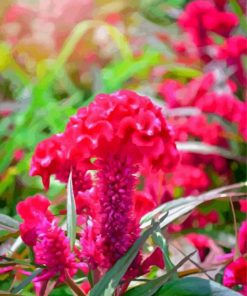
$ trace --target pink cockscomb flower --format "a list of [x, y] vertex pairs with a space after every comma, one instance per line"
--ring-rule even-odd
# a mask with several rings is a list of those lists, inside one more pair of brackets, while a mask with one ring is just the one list
[[[93, 267], [97, 266], [103, 270], [110, 268], [115, 262], [125, 254], [139, 236], [139, 226], [140, 214], [135, 212], [136, 201], [134, 197], [137, 180], [136, 174], [152, 171], [156, 172], [161, 171], [166, 172], [171, 171], [178, 161], [178, 155], [171, 130], [164, 117], [161, 109], [153, 104], [150, 99], [128, 90], [124, 90], [111, 94], [99, 94], [89, 106], [79, 109], [76, 115], [71, 117], [64, 133], [41, 142], [42, 150], [38, 146], [33, 157], [31, 175], [39, 175], [44, 179], [46, 186], [48, 177], [52, 174], [58, 177], [61, 171], [61, 158], [65, 158], [67, 163], [76, 170], [87, 172], [90, 168], [96, 171], [95, 189], [97, 198], [95, 202], [97, 210], [97, 215], [93, 217], [89, 214], [91, 222], [87, 223], [85, 230], [81, 237], [82, 257]], [[134, 275], [133, 268], [141, 262], [139, 254], [129, 271]], [[85, 195], [79, 195], [83, 204], [85, 200]], [[153, 203], [148, 201], [147, 206], [153, 207]], [[49, 148], [49, 145], [58, 147], [58, 149]], [[66, 151], [65, 156], [60, 156]], [[144, 214], [147, 209], [143, 209]]]
[[224, 271], [223, 280], [223, 284], [226, 286], [231, 288], [237, 285], [242, 285], [242, 289], [243, 295], [247, 295], [244, 293], [247, 292], [247, 260], [243, 257], [241, 257], [227, 265]]
[[[154, 106], [149, 99], [130, 91], [121, 91], [111, 95], [99, 95], [91, 105], [78, 111], [78, 114], [71, 119], [64, 134], [65, 138], [69, 137], [68, 143], [75, 141], [74, 145], [70, 146], [72, 159], [77, 158], [87, 163], [86, 159], [95, 157], [94, 166], [98, 172], [97, 177], [97, 190], [99, 201], [99, 214], [97, 220], [100, 236], [100, 248], [104, 258], [99, 264], [104, 268], [110, 268], [130, 247], [139, 235], [138, 219], [135, 215], [134, 206], [134, 188], [136, 184], [136, 173], [146, 168], [166, 171], [172, 169], [176, 162], [178, 157], [171, 134], [160, 109]], [[91, 251], [95, 252], [95, 246], [82, 241], [84, 245], [91, 246]]]

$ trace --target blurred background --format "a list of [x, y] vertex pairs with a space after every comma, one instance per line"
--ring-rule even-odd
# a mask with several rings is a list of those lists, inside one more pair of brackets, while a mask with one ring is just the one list
[[[122, 89], [130, 89], [149, 97], [162, 108], [173, 132], [182, 159], [174, 172], [167, 175], [151, 175], [141, 180], [139, 187], [153, 200], [156, 206], [180, 197], [196, 196], [215, 188], [246, 180], [247, 103], [246, 97], [247, 38], [246, 3], [241, 0], [131, 0], [29, 0], [24, 1], [2, 0], [0, 4], [0, 213], [19, 219], [16, 214], [16, 204], [31, 195], [44, 192], [40, 177], [29, 177], [30, 161], [37, 144], [53, 134], [62, 132], [70, 116], [76, 113], [78, 108], [88, 105], [98, 93], [109, 93]], [[236, 192], [232, 210], [228, 199], [207, 202], [168, 227], [167, 231], [174, 242], [187, 252], [188, 243], [201, 250], [198, 261], [211, 264], [216, 256], [228, 253], [235, 247], [237, 234], [234, 230], [246, 217], [247, 207], [246, 199], [239, 202], [242, 192]], [[66, 187], [52, 179], [49, 191], [44, 193], [52, 200], [57, 212], [65, 209]], [[0, 230], [0, 253], [4, 254], [14, 243], [19, 234], [15, 228], [10, 235], [7, 230]], [[4, 271], [0, 276], [2, 291], [8, 288], [12, 281]], [[70, 295], [58, 289], [51, 295]], [[26, 254], [24, 249], [22, 254], [16, 254], [17, 258], [25, 258]], [[173, 250], [175, 260], [182, 256]], [[193, 233], [204, 235], [197, 237]]]

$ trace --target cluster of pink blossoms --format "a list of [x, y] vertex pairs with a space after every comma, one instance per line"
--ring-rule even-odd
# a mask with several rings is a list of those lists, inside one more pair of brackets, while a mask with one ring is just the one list
[[[200, 58], [206, 62], [222, 62], [233, 69], [233, 77], [241, 86], [245, 87], [247, 77], [244, 69], [243, 58], [247, 53], [247, 38], [243, 35], [238, 35], [232, 36], [232, 32], [236, 29], [239, 24], [239, 19], [234, 13], [227, 11], [228, 5], [228, 1], [195, 0], [190, 2], [178, 19], [178, 24], [182, 30], [188, 35], [187, 46], [182, 42], [176, 43], [175, 48], [179, 54], [183, 54], [198, 60], [196, 57]], [[216, 36], [220, 36], [223, 40], [219, 45], [216, 41]], [[238, 1], [240, 6], [244, 12], [246, 6]]]
[[[40, 175], [44, 185], [47, 190], [51, 174], [61, 182], [67, 182], [71, 170], [78, 218], [78, 224], [82, 229], [80, 241], [82, 247], [76, 250], [76, 254], [70, 253], [68, 240], [65, 236], [64, 231], [59, 228], [57, 221], [48, 210], [49, 202], [42, 197], [30, 198], [18, 205], [18, 211], [24, 221], [20, 228], [22, 237], [25, 243], [34, 247], [36, 262], [46, 266], [45, 277], [59, 275], [60, 280], [64, 280], [64, 270], [67, 269], [71, 276], [75, 274], [78, 264], [84, 263], [90, 268], [102, 274], [126, 253], [140, 235], [139, 221], [142, 215], [154, 208], [155, 204], [149, 196], [140, 192], [136, 191], [137, 175], [149, 172], [170, 172], [178, 161], [178, 154], [170, 128], [167, 124], [160, 108], [155, 106], [147, 97], [141, 96], [131, 91], [124, 90], [110, 95], [104, 94], [98, 95], [89, 106], [79, 109], [76, 115], [71, 117], [64, 132], [45, 140], [38, 145], [32, 158], [31, 175]], [[156, 249], [148, 258], [144, 258], [140, 251], [125, 276], [126, 280], [145, 273], [149, 270], [150, 265], [156, 265], [163, 268], [164, 263], [159, 249]], [[90, 173], [91, 169], [97, 172], [94, 176]], [[29, 215], [32, 210], [34, 215]], [[39, 199], [38, 203], [33, 199]]]
[[70, 247], [68, 238], [65, 236], [65, 232], [58, 226], [58, 221], [49, 210], [50, 202], [47, 198], [41, 195], [36, 195], [28, 198], [24, 201], [20, 202], [17, 206], [17, 211], [24, 221], [20, 226], [21, 237], [28, 246], [32, 247], [35, 255], [35, 263], [42, 265], [47, 268], [42, 271], [41, 275], [36, 278], [36, 281], [46, 281], [55, 276], [59, 278], [60, 281], [64, 281], [67, 272], [72, 277], [79, 267], [86, 275], [88, 271], [87, 265], [82, 263], [78, 263], [73, 253], [70, 252]]

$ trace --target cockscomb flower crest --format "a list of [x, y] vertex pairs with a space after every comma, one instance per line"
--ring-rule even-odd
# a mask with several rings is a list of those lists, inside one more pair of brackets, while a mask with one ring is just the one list
[[[96, 170], [96, 179], [93, 185], [97, 199], [95, 203], [97, 215], [91, 217], [92, 221], [86, 224], [80, 241], [82, 248], [81, 257], [94, 268], [98, 267], [104, 270], [108, 269], [120, 258], [125, 254], [139, 236], [140, 231], [139, 226], [140, 215], [135, 210], [135, 188], [137, 181], [136, 174], [149, 171], [155, 172], [160, 171], [166, 172], [172, 170], [178, 160], [178, 153], [176, 149], [171, 129], [167, 124], [161, 109], [153, 104], [149, 98], [128, 90], [123, 90], [112, 94], [103, 94], [97, 95], [94, 101], [89, 106], [79, 109], [76, 115], [71, 117], [64, 132], [40, 143], [35, 152], [32, 161], [31, 175], [40, 175], [47, 186], [51, 174], [55, 175], [57, 179], [62, 180], [61, 173], [69, 167], [73, 170], [86, 172], [91, 169]], [[135, 264], [142, 261], [140, 252], [128, 271], [132, 274], [138, 275]], [[55, 151], [50, 146], [57, 147]], [[81, 183], [76, 182], [72, 185]]]

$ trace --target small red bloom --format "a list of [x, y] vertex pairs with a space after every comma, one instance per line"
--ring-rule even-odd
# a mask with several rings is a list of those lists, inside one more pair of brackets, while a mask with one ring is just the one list
[[239, 201], [240, 205], [240, 210], [245, 213], [247, 213], [247, 200], [241, 200]]
[[203, 262], [208, 254], [214, 243], [213, 243], [212, 239], [205, 235], [194, 233], [189, 233], [191, 234], [187, 234], [186, 237], [193, 245], [198, 251], [201, 262]]
[[219, 45], [217, 56], [216, 58], [220, 60], [226, 61], [226, 62], [228, 66], [232, 66], [234, 70], [234, 77], [236, 77], [243, 87], [244, 86], [245, 86], [247, 82], [247, 78], [243, 62], [243, 58], [247, 56], [247, 39], [245, 36], [237, 35], [226, 39], [224, 43], [220, 46]]
[[223, 284], [228, 287], [233, 287], [236, 285], [242, 285], [246, 292], [247, 284], [247, 260], [243, 257], [241, 257], [239, 258], [228, 265], [226, 267], [224, 271], [223, 280]]
[[247, 221], [245, 221], [241, 224], [238, 235], [238, 239], [239, 249], [241, 253], [241, 254], [245, 255], [243, 254], [247, 253]]
[[37, 232], [39, 227], [45, 225], [49, 224], [54, 218], [52, 214], [48, 209], [50, 205], [50, 201], [44, 196], [38, 194], [32, 197], [29, 197], [25, 200], [17, 204], [17, 211], [24, 221], [20, 226], [20, 230], [22, 239], [26, 244], [32, 246], [36, 244], [37, 236], [38, 236]]

